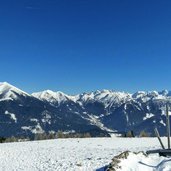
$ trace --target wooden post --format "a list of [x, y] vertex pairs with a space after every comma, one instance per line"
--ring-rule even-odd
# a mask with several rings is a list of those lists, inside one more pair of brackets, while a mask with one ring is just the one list
[[169, 150], [170, 148], [170, 125], [169, 112], [168, 104], [166, 104], [166, 119], [167, 133], [168, 147]]
[[160, 135], [157, 128], [154, 129], [154, 130], [157, 137], [159, 141], [161, 146], [162, 146], [163, 149], [165, 149], [165, 148], [160, 137]]

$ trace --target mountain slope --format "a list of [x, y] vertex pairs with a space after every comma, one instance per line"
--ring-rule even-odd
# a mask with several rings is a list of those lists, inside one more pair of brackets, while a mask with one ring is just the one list
[[71, 111], [65, 107], [57, 107], [39, 99], [22, 91], [7, 83], [1, 83], [0, 88], [0, 98], [1, 96], [0, 103], [0, 136], [4, 136], [6, 137], [14, 135], [17, 136], [32, 136], [37, 133], [50, 132], [56, 132], [59, 130], [70, 131], [83, 132], [87, 132], [91, 130], [96, 130], [102, 133], [102, 130], [96, 126], [91, 124], [88, 120], [84, 118], [75, 111]]
[[164, 106], [166, 101], [171, 105], [171, 93], [165, 90], [161, 92], [151, 91], [153, 92], [146, 92], [140, 91], [133, 94], [122, 92], [118, 92], [107, 90], [98, 91], [71, 96], [60, 92], [55, 92], [48, 90], [30, 95], [27, 93], [5, 82], [0, 84], [0, 136], [5, 136], [5, 137], [14, 135], [21, 136], [33, 136], [37, 133], [50, 132], [56, 132], [59, 130], [81, 132], [95, 132], [97, 134], [114, 131], [117, 132], [125, 132], [132, 130], [137, 134], [144, 130], [153, 135], [153, 129], [157, 126], [162, 136], [165, 134], [165, 125]]
[[17, 99], [17, 96], [30, 96], [30, 95], [23, 91], [13, 86], [6, 82], [2, 82], [1, 84], [0, 82], [0, 100], [10, 100]]
[[[63, 94], [62, 95], [61, 99], [64, 99], [60, 105], [60, 106], [64, 106], [72, 111], [78, 110], [76, 111], [85, 118], [89, 119], [91, 123], [93, 123], [105, 130], [110, 130], [122, 132], [126, 132], [133, 129], [135, 133], [139, 134], [143, 129], [151, 134], [153, 134], [154, 127], [158, 127], [163, 136], [165, 132], [164, 116], [163, 113], [165, 112], [163, 107], [165, 106], [166, 102], [171, 103], [171, 99], [170, 92], [166, 90], [159, 92], [153, 91], [149, 92], [139, 91], [133, 94], [122, 92], [118, 92], [107, 90], [103, 90], [101, 91], [97, 91], [89, 93], [85, 93], [78, 95], [74, 96], [70, 96]], [[55, 104], [60, 104], [59, 97], [55, 99]], [[45, 101], [45, 95], [43, 98], [39, 96], [38, 98]], [[51, 97], [47, 97], [46, 101], [50, 102]], [[70, 107], [69, 104], [73, 104]]]

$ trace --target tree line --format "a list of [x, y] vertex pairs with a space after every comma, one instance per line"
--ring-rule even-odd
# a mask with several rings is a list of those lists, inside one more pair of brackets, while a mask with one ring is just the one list
[[92, 137], [90, 133], [86, 132], [88, 133], [66, 133], [62, 131], [59, 131], [55, 133], [43, 133], [35, 134], [34, 137], [30, 138], [31, 137], [16, 137], [14, 136], [6, 138], [4, 137], [0, 137], [0, 143], [16, 142], [32, 141], [41, 140], [57, 139], [64, 138], [88, 138]]
[[[43, 133], [35, 134], [33, 138], [25, 137], [14, 137], [14, 136], [6, 138], [2, 137], [0, 137], [0, 143], [17, 142], [31, 141], [42, 140], [58, 139], [63, 138], [88, 138], [92, 137], [90, 133], [86, 132], [88, 133], [66, 133], [62, 131], [59, 131], [55, 133]], [[121, 135], [121, 137], [146, 137], [150, 137], [150, 136], [146, 131], [142, 130], [139, 135], [137, 135], [135, 136], [134, 131], [131, 130]], [[98, 137], [102, 137], [104, 136], [100, 136]]]
[[123, 134], [122, 133], [122, 137], [150, 137], [150, 134], [144, 130], [143, 130], [138, 134], [140, 135], [135, 135], [134, 131], [132, 130], [131, 130], [127, 132]]

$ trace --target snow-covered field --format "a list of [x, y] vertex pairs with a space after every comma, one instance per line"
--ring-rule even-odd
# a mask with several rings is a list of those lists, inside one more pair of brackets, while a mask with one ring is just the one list
[[[0, 144], [0, 170], [5, 171], [19, 171], [23, 170], [30, 171], [97, 171], [101, 171], [102, 167], [110, 163], [112, 158], [122, 152], [127, 150], [136, 152], [139, 151], [145, 151], [151, 149], [160, 148], [157, 138], [87, 138], [85, 139], [60, 139], [56, 140], [36, 141], [30, 142], [12, 143]], [[146, 171], [165, 169], [162, 167], [166, 165], [168, 166], [170, 161], [168, 159], [154, 155], [148, 158], [146, 158], [139, 156], [137, 157], [133, 155], [128, 158], [128, 162], [123, 160], [122, 164], [125, 169], [130, 168], [130, 164], [132, 161], [132, 169]], [[163, 138], [164, 143], [166, 144], [166, 138]], [[166, 170], [170, 170], [165, 167]]]

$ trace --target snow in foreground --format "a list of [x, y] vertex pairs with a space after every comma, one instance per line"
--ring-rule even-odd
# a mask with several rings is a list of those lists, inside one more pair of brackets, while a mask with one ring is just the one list
[[[5, 170], [11, 171], [15, 170], [19, 171], [23, 170], [30, 171], [57, 171], [101, 171], [102, 167], [110, 163], [112, 158], [122, 152], [127, 150], [135, 152], [140, 151], [145, 151], [151, 149], [160, 148], [159, 144], [156, 138], [90, 138], [92, 139], [86, 138], [88, 139], [61, 139], [55, 140], [39, 141], [18, 143], [14, 143], [0, 144], [0, 170], [7, 171]], [[120, 163], [123, 167], [122, 171], [123, 170], [140, 170], [144, 171], [161, 170], [165, 170], [166, 171], [171, 170], [171, 159], [160, 157], [157, 155], [152, 155], [149, 157], [145, 157], [140, 155], [136, 156], [133, 154], [128, 157], [128, 160], [124, 160]], [[164, 141], [166, 145], [166, 140], [164, 137]]]
[[114, 169], [118, 171], [171, 171], [171, 158], [160, 157], [157, 155], [151, 155], [147, 156], [145, 153], [141, 152], [136, 153], [132, 152], [129, 152], [128, 151], [121, 153], [119, 156], [120, 159], [118, 159], [118, 156], [114, 157], [112, 162], [108, 168], [110, 168], [108, 171], [112, 170], [113, 171], [112, 169]]

